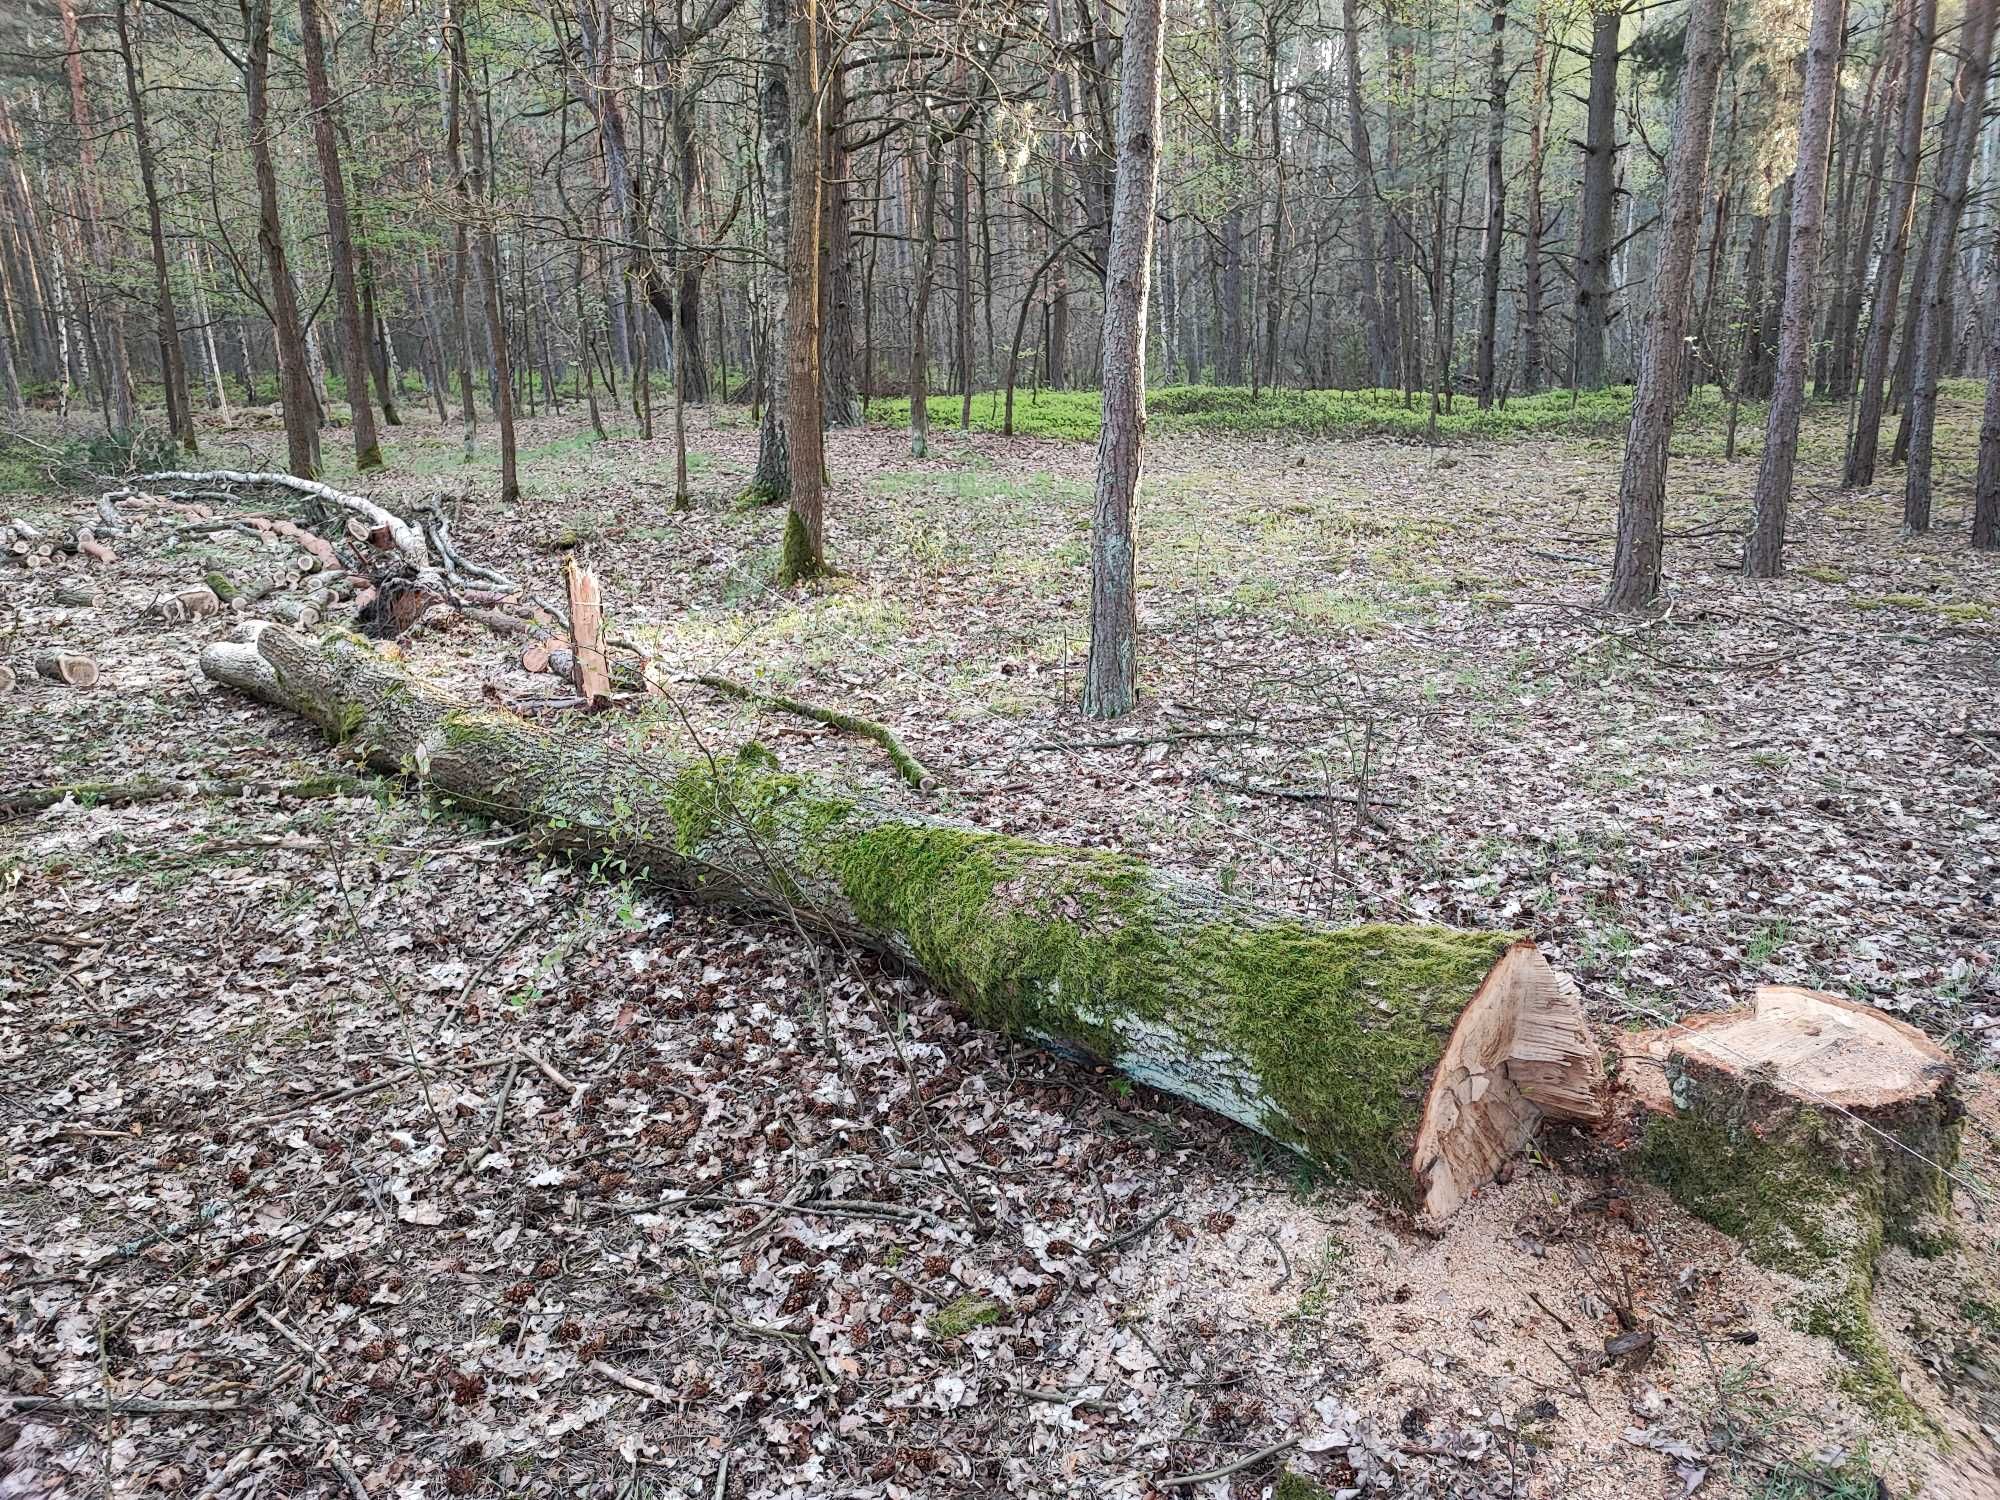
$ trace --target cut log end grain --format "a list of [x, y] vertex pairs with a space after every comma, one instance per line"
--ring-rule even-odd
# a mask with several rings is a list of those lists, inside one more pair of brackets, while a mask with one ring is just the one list
[[1122, 854], [1044, 844], [884, 806], [779, 767], [768, 751], [750, 744], [736, 754], [633, 752], [456, 700], [349, 636], [312, 641], [271, 625], [203, 652], [204, 674], [316, 721], [393, 774], [421, 765], [430, 789], [537, 832], [549, 844], [591, 859], [612, 854], [649, 878], [704, 900], [788, 916], [915, 970], [980, 1023], [1124, 1074], [1246, 1125], [1412, 1209], [1448, 1215], [1549, 1117], [1594, 1118], [1602, 1069], [1573, 989], [1515, 936], [1418, 925], [1327, 926], [1257, 907]]
[[99, 679], [99, 667], [90, 657], [76, 653], [54, 652], [38, 657], [35, 664], [37, 674], [46, 680], [77, 688], [88, 688], [96, 685]]
[[1599, 1121], [1604, 1111], [1603, 1071], [1599, 1049], [1587, 1026], [1577, 988], [1526, 942], [1511, 946], [1496, 963], [1458, 1019], [1432, 1077], [1412, 1156], [1423, 1209], [1437, 1220], [1448, 1217], [1479, 1188], [1493, 1181], [1502, 1164], [1526, 1147], [1545, 1118], [1584, 1123]]

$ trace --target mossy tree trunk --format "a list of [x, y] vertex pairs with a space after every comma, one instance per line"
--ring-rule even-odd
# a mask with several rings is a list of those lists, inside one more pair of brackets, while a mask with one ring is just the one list
[[755, 745], [731, 757], [636, 755], [452, 699], [348, 636], [317, 642], [270, 625], [203, 653], [206, 675], [308, 717], [386, 771], [416, 774], [436, 791], [491, 817], [541, 831], [550, 843], [698, 897], [752, 910], [780, 911], [913, 967], [982, 1022], [1062, 1052], [1117, 1066], [1129, 1076], [1246, 1124], [1403, 1203], [1447, 1214], [1529, 1138], [1544, 1113], [1583, 1117], [1594, 1112], [1600, 1064], [1571, 989], [1513, 935], [1417, 926], [1324, 927], [1269, 912], [1117, 854], [1040, 844], [871, 804], [783, 770]]

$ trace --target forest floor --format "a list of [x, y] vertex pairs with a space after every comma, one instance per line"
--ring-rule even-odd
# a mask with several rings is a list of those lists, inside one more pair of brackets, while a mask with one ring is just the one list
[[[602, 577], [616, 632], [646, 643], [670, 680], [717, 672], [883, 720], [938, 777], [924, 793], [902, 786], [874, 745], [689, 687], [577, 729], [676, 746], [761, 742], [892, 800], [1006, 831], [1124, 850], [1302, 913], [1531, 929], [1608, 1030], [1743, 1002], [1757, 982], [1801, 982], [1889, 1007], [1938, 1036], [1968, 1069], [1960, 1243], [1930, 1261], [1888, 1252], [1876, 1312], [1920, 1421], [1866, 1400], [1840, 1352], [1787, 1321], [1793, 1284], [1644, 1186], [1533, 1161], [1430, 1236], [1213, 1117], [984, 1033], [920, 986], [767, 925], [689, 907], [534, 851], [389, 781], [327, 785], [336, 758], [309, 728], [205, 682], [194, 658], [227, 622], [165, 627], [142, 618], [155, 594], [257, 559], [248, 537], [187, 537], [168, 513], [138, 511], [92, 609], [55, 601], [74, 565], [0, 577], [0, 643], [18, 670], [50, 645], [93, 653], [106, 680], [80, 692], [25, 676], [0, 711], [0, 790], [150, 777], [256, 780], [259, 796], [72, 800], [0, 820], [0, 1392], [65, 1400], [0, 1416], [0, 1495], [1143, 1496], [1291, 1439], [1297, 1447], [1171, 1494], [1251, 1500], [1293, 1471], [1371, 1495], [1844, 1497], [1993, 1495], [2000, 1404], [2000, 630], [2000, 569], [1964, 546], [1977, 394], [1954, 390], [1942, 432], [1939, 527], [1902, 537], [1897, 487], [1838, 493], [1839, 414], [1814, 414], [1784, 581], [1749, 585], [1731, 571], [1756, 467], [1703, 426], [1680, 439], [1671, 482], [1673, 609], [1643, 626], [1600, 615], [1620, 445], [1585, 435], [1451, 445], [1167, 433], [1152, 446], [1140, 512], [1143, 706], [1112, 728], [1079, 718], [1092, 457], [1088, 444], [940, 430], [920, 463], [894, 429], [831, 434], [830, 550], [841, 576], [812, 591], [772, 590], [781, 516], [734, 508], [757, 438], [742, 411], [690, 413], [695, 510], [672, 513], [670, 441], [593, 440], [575, 412], [522, 424], [523, 503], [499, 509], [490, 456], [469, 468], [428, 418], [393, 433], [388, 474], [327, 476], [393, 506], [444, 491], [469, 554], [551, 587], [569, 549]], [[459, 618], [405, 644], [415, 670], [505, 700], [547, 695], [501, 641]], [[245, 428], [207, 434], [203, 463], [269, 466], [282, 438]], [[1642, 1369], [1605, 1361], [1621, 1312], [1660, 1334]], [[83, 495], [8, 499], [38, 522], [88, 514]]]

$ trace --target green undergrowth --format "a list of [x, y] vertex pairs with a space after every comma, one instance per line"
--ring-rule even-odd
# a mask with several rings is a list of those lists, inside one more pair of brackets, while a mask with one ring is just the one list
[[929, 1331], [938, 1341], [956, 1338], [976, 1329], [993, 1325], [999, 1321], [1003, 1311], [1001, 1304], [990, 1299], [966, 1293], [946, 1305], [928, 1320]]
[[[1168, 386], [1147, 393], [1148, 431], [1156, 433], [1212, 433], [1220, 435], [1327, 438], [1377, 436], [1424, 441], [1431, 431], [1428, 398], [1421, 394], [1407, 406], [1401, 390], [1267, 390], [1254, 394], [1246, 387]], [[1566, 390], [1516, 397], [1483, 413], [1471, 399], [1457, 396], [1437, 420], [1438, 437], [1450, 441], [1558, 435], [1613, 435], [1621, 433], [1630, 411], [1629, 387], [1574, 394]], [[1015, 434], [1080, 442], [1096, 440], [1101, 403], [1097, 390], [1029, 392], [1017, 389], [1014, 410]], [[1005, 406], [1001, 393], [976, 394], [972, 404], [971, 428], [987, 434], [1005, 431]], [[870, 425], [889, 428], [908, 425], [910, 402], [905, 398], [871, 402]], [[943, 433], [959, 424], [960, 398], [932, 395], [928, 404], [934, 430]]]

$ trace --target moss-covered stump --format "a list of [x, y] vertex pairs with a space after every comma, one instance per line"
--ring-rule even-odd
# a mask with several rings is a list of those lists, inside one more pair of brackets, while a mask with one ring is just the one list
[[204, 673], [313, 720], [380, 768], [415, 775], [440, 793], [498, 819], [538, 829], [548, 841], [703, 898], [757, 910], [782, 911], [914, 967], [977, 1018], [1004, 1031], [1101, 1063], [1256, 1129], [1407, 1205], [1445, 1216], [1527, 1142], [1543, 1117], [1596, 1118], [1602, 1066], [1573, 988], [1516, 936], [1423, 926], [1323, 927], [1258, 908], [1121, 855], [1040, 844], [870, 803], [783, 770], [757, 746], [726, 758], [628, 753], [452, 699], [347, 635], [316, 641], [267, 625], [203, 653]]
[[1960, 1110], [1951, 1059], [1921, 1032], [1881, 1012], [1833, 996], [1787, 987], [1759, 989], [1751, 1008], [1628, 1039], [1621, 1075], [1646, 1112], [1639, 1156], [1645, 1167], [1683, 1206], [1741, 1241], [1753, 1260], [1794, 1275], [1806, 1284], [1789, 1308], [1798, 1327], [1833, 1339], [1855, 1362], [1851, 1386], [1877, 1408], [1903, 1418], [1913, 1415], [1869, 1310], [1876, 1265], [1885, 1241], [1924, 1253], [1938, 1246], [1950, 1201], [1950, 1173], [1958, 1158]]

